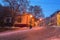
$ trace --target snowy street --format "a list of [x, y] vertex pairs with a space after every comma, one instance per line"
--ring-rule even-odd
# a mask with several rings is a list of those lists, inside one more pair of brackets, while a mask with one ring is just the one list
[[0, 35], [0, 40], [60, 40], [60, 28], [50, 27], [41, 27], [39, 28], [35, 28], [24, 30], [19, 30], [11, 31], [1, 32]]

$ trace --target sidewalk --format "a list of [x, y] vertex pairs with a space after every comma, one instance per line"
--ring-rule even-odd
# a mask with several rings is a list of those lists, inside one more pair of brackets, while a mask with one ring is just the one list
[[5, 28], [0, 27], [0, 32], [8, 31], [12, 31], [21, 30], [28, 30], [30, 28], [25, 27], [21, 28], [23, 27], [3, 27]]

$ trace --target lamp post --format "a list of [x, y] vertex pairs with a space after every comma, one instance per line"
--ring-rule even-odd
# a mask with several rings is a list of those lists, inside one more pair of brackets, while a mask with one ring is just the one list
[[42, 20], [44, 19], [40, 18], [39, 20], [40, 22], [40, 26], [44, 25], [43, 24]]
[[34, 16], [30, 15], [30, 30], [32, 27], [31, 22], [32, 24], [32, 17]]

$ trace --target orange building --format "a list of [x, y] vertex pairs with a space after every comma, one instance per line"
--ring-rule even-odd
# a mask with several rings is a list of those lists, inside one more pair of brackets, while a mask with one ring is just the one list
[[15, 23], [13, 24], [25, 24], [29, 26], [30, 25], [35, 26], [35, 20], [33, 15], [26, 13], [21, 14], [23, 15], [17, 15], [15, 18]]

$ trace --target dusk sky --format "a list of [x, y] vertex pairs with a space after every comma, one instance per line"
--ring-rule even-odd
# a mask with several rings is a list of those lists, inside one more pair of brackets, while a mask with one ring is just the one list
[[[30, 1], [30, 5], [37, 5], [41, 6], [42, 9], [45, 16], [45, 17], [49, 17], [51, 15], [53, 15], [51, 14], [58, 10], [60, 10], [60, 0], [28, 0]], [[0, 3], [3, 4], [2, 0], [0, 0]]]

